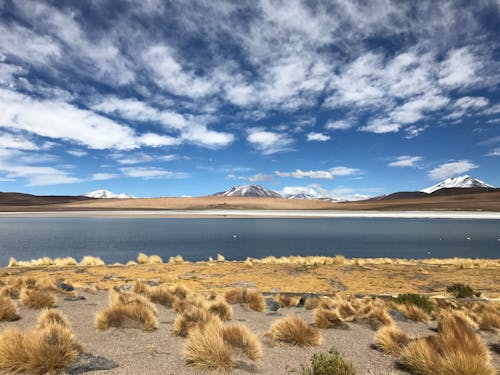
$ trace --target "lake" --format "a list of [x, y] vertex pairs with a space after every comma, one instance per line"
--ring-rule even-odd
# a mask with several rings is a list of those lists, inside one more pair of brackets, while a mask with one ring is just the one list
[[6, 265], [10, 256], [22, 261], [41, 257], [71, 256], [79, 260], [85, 255], [99, 256], [107, 263], [120, 262], [124, 263], [136, 258], [138, 251], [159, 255], [165, 260], [178, 254], [191, 261], [204, 260], [220, 252], [229, 260], [243, 260], [248, 256], [255, 257], [301, 255], [323, 255], [332, 256], [340, 254], [350, 257], [440, 258], [457, 257], [500, 258], [500, 220], [376, 218], [122, 218], [0, 218], [0, 266]]

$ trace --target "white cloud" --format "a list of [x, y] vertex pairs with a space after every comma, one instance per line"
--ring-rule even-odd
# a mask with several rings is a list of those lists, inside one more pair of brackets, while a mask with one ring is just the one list
[[273, 175], [269, 174], [258, 173], [248, 178], [249, 181], [254, 182], [270, 181], [273, 179]]
[[448, 98], [438, 94], [431, 94], [427, 93], [412, 99], [401, 106], [398, 107], [392, 111], [390, 116], [395, 122], [404, 124], [417, 122], [425, 117], [426, 112], [435, 111], [444, 107], [450, 101]]
[[342, 166], [339, 166], [328, 169], [330, 170], [314, 170], [304, 171], [300, 169], [290, 172], [283, 172], [279, 171], [273, 172], [278, 176], [284, 178], [294, 178], [301, 179], [306, 177], [313, 179], [325, 179], [329, 180], [333, 179], [337, 176], [346, 176], [358, 174], [361, 172], [359, 169]]
[[280, 177], [285, 178], [290, 178], [288, 177], [299, 179], [306, 177], [313, 179], [326, 179], [330, 180], [334, 178], [334, 177], [331, 172], [319, 170], [315, 171], [309, 170], [311, 171], [303, 171], [299, 169], [294, 170], [296, 171], [290, 172], [284, 172], [276, 171], [275, 174]]
[[119, 177], [119, 175], [112, 173], [94, 173], [96, 174], [92, 174], [91, 179], [93, 181], [102, 181], [112, 179]]
[[467, 160], [459, 160], [461, 161], [450, 162], [442, 164], [428, 172], [428, 176], [432, 179], [436, 180], [440, 180], [455, 176], [469, 171], [473, 169], [478, 168], [479, 166]]
[[351, 121], [343, 120], [337, 120], [335, 121], [328, 121], [325, 126], [325, 129], [332, 130], [345, 130], [349, 129], [353, 127], [353, 123]]
[[159, 168], [154, 168], [132, 167], [125, 167], [120, 169], [124, 176], [132, 178], [155, 179], [183, 179], [189, 176], [187, 173], [181, 172], [174, 172]]
[[178, 144], [179, 141], [171, 137], [150, 133], [138, 136], [132, 128], [123, 125], [90, 111], [81, 109], [68, 103], [46, 100], [39, 100], [8, 90], [0, 89], [0, 105], [3, 109], [0, 113], [0, 124], [12, 128], [26, 131], [48, 138], [68, 140], [88, 147], [92, 149], [114, 149], [125, 150], [137, 148], [143, 146], [155, 146]]
[[399, 156], [393, 161], [388, 164], [391, 167], [406, 167], [417, 168], [419, 167], [418, 163], [422, 160], [422, 156]]
[[77, 157], [82, 157], [88, 154], [88, 152], [86, 151], [75, 149], [73, 150], [67, 150], [66, 152], [71, 155]]
[[500, 156], [500, 147], [496, 148], [490, 151], [486, 156]]
[[396, 123], [386, 118], [378, 118], [380, 119], [375, 119], [371, 121], [366, 125], [359, 128], [360, 131], [376, 133], [378, 134], [398, 132], [401, 128], [401, 124]]
[[0, 147], [7, 148], [22, 150], [37, 150], [41, 148], [30, 140], [22, 135], [17, 134], [5, 133], [0, 133]]
[[481, 70], [481, 61], [477, 59], [467, 46], [462, 48], [450, 51], [446, 59], [442, 64], [440, 72], [439, 84], [453, 88], [470, 86], [477, 82], [479, 78], [475, 71]]
[[247, 134], [247, 140], [253, 147], [259, 151], [264, 155], [270, 155], [276, 153], [290, 150], [293, 143], [293, 139], [288, 136], [287, 134], [268, 131], [263, 128], [252, 128], [248, 129]]
[[479, 97], [465, 96], [456, 100], [455, 105], [463, 109], [477, 108], [481, 108], [487, 106], [489, 102], [488, 98], [483, 97]]
[[307, 140], [310, 141], [326, 141], [330, 140], [330, 136], [320, 133], [315, 132], [311, 132], [307, 134]]

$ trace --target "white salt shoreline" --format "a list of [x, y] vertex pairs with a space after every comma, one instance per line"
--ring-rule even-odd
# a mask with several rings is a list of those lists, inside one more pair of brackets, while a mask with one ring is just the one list
[[351, 211], [329, 210], [132, 210], [98, 211], [50, 211], [28, 212], [0, 212], [0, 217], [49, 218], [76, 218], [95, 217], [110, 218], [145, 217], [149, 218], [174, 217], [206, 217], [221, 218], [225, 217], [286, 218], [391, 218], [440, 219], [479, 219], [500, 220], [500, 212], [476, 211]]

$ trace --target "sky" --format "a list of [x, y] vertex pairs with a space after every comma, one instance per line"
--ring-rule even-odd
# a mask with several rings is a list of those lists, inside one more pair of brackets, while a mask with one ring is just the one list
[[142, 197], [208, 195], [236, 185], [255, 183], [282, 193], [303, 193], [351, 200], [399, 191], [419, 190], [452, 176], [467, 174], [500, 187], [500, 3], [496, 1], [386, 1], [321, 0], [179, 1], [18, 1], [0, 0], [0, 191], [77, 195], [101, 188]]

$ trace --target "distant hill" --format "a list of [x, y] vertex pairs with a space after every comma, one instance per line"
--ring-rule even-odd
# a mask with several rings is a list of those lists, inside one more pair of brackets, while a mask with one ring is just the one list
[[29, 194], [10, 192], [0, 192], [0, 205], [11, 206], [27, 206], [46, 205], [67, 203], [71, 202], [86, 201], [93, 199], [89, 197], [79, 196], [38, 196]]

